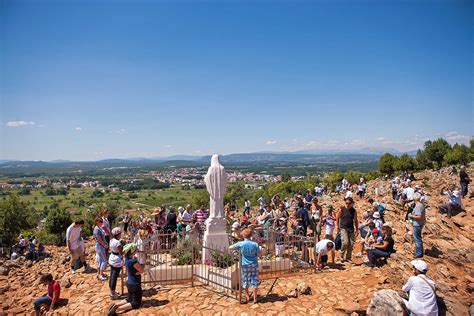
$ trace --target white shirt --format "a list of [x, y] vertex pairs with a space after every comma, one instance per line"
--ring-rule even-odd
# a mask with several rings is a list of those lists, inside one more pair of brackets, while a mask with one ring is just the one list
[[433, 290], [424, 280], [425, 280], [433, 286], [434, 289], [436, 283], [424, 275], [419, 275], [417, 276], [411, 276], [403, 287], [402, 290], [405, 292], [409, 292], [409, 299], [407, 307], [414, 316], [438, 316], [438, 308], [435, 294]]
[[449, 194], [449, 192], [444, 192], [445, 194], [448, 198], [448, 202], [452, 204], [454, 204], [458, 206], [462, 206], [462, 204], [461, 195], [459, 191], [456, 190], [451, 193], [453, 194]]
[[112, 266], [115, 267], [121, 267], [123, 263], [121, 256], [115, 255], [114, 252], [117, 253], [119, 253], [119, 248], [121, 244], [120, 241], [114, 238], [114, 239], [111, 240], [109, 244], [111, 252], [112, 252], [109, 257], [108, 263]]
[[263, 198], [264, 197], [260, 197], [258, 200], [259, 202], [260, 208], [263, 208], [265, 204], [265, 202]]
[[249, 200], [246, 200], [245, 202], [245, 206], [246, 208], [250, 208], [251, 204]]
[[350, 190], [346, 191], [345, 199], [346, 198], [350, 198], [348, 197], [352, 198], [353, 196], [352, 191], [348, 191]]
[[329, 251], [327, 247], [327, 244], [330, 242], [334, 243], [334, 242], [328, 239], [323, 239], [317, 243], [315, 247], [316, 253], [322, 256], [326, 255], [330, 252]]
[[139, 263], [144, 265], [146, 261], [146, 254], [144, 253], [145, 249], [145, 245], [143, 241], [140, 237], [138, 237], [135, 239], [135, 243], [137, 246], [137, 251], [138, 249], [136, 256], [138, 260]]
[[70, 245], [71, 250], [74, 250], [80, 247], [81, 237], [80, 235], [81, 231], [81, 227], [77, 227], [73, 226], [76, 224], [72, 223], [68, 228], [66, 232], [66, 240]]
[[414, 193], [415, 193], [413, 188], [409, 187], [403, 189], [402, 193], [406, 195], [407, 199], [407, 201], [412, 201], [413, 199], [413, 197]]

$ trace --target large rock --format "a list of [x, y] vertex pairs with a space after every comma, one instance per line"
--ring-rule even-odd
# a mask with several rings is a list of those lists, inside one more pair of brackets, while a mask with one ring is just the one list
[[408, 311], [402, 299], [396, 291], [384, 289], [377, 292], [374, 295], [368, 306], [367, 311], [367, 316], [403, 316], [408, 315]]
[[8, 276], [10, 270], [9, 267], [4, 266], [0, 266], [0, 275], [7, 276]]

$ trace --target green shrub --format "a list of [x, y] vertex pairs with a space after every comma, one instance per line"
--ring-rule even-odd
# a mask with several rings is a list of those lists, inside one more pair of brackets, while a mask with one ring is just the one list
[[72, 220], [69, 212], [64, 209], [51, 209], [48, 214], [46, 218], [45, 226], [45, 230], [49, 233], [55, 235], [57, 238], [57, 243], [62, 243], [67, 229], [72, 222]]
[[12, 194], [0, 202], [0, 244], [9, 247], [15, 243], [19, 235], [20, 231], [30, 229], [35, 226], [37, 218], [36, 219], [37, 212], [26, 202], [22, 202], [18, 196], [19, 195]]
[[225, 269], [233, 265], [237, 262], [237, 258], [233, 255], [229, 253], [213, 250], [211, 250], [211, 254], [213, 265], [214, 266]]

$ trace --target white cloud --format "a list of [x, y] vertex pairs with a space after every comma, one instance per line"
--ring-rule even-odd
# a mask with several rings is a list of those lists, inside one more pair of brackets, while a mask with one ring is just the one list
[[458, 132], [450, 132], [445, 135], [446, 140], [451, 143], [468, 143], [472, 137], [472, 136], [462, 134]]
[[35, 122], [29, 121], [10, 121], [4, 124], [8, 127], [13, 127], [11, 128], [26, 126], [31, 126], [35, 125]]
[[82, 130], [82, 128], [80, 127], [76, 127], [75, 130], [81, 132]]
[[165, 145], [164, 147], [168, 149], [173, 147], [171, 146], [173, 145]]
[[126, 133], [126, 129], [122, 128], [121, 129], [110, 131], [109, 132], [109, 133], [114, 134], [121, 134], [119, 135], [124, 134]]
[[277, 143], [277, 141], [273, 140], [270, 140], [266, 141], [266, 144], [269, 145], [273, 145]]

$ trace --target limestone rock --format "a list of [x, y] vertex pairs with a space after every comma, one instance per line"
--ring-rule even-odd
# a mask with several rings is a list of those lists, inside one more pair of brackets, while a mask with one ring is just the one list
[[0, 275], [7, 276], [8, 276], [8, 275], [10, 271], [9, 267], [4, 266], [0, 266]]
[[311, 287], [305, 282], [301, 282], [297, 284], [297, 289], [299, 294], [306, 295], [311, 295], [312, 293]]
[[408, 315], [408, 311], [402, 299], [396, 291], [384, 289], [376, 292], [371, 300], [367, 309], [367, 316], [403, 316]]

